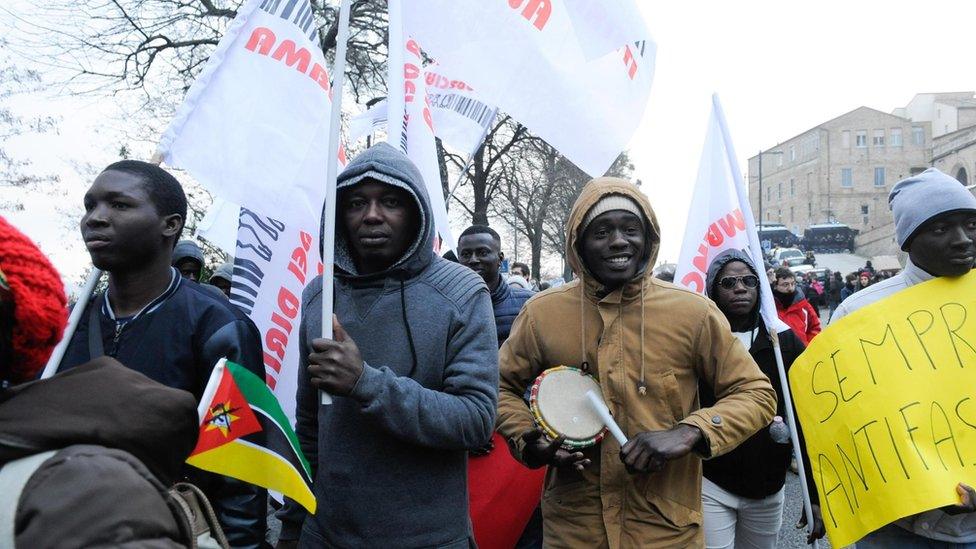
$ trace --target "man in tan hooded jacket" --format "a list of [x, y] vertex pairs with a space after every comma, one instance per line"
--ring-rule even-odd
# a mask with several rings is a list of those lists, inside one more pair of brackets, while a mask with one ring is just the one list
[[[651, 277], [661, 238], [656, 218], [645, 196], [632, 184], [622, 179], [602, 178], [590, 181], [575, 204], [567, 225], [567, 257], [578, 278], [574, 282], [535, 296], [525, 305], [500, 353], [500, 384], [498, 430], [507, 439], [515, 457], [531, 467], [550, 465], [543, 502], [544, 540], [546, 547], [702, 547], [701, 459], [726, 453], [771, 421], [777, 400], [769, 382], [731, 332], [725, 317], [708, 298]], [[540, 372], [557, 365], [581, 366], [583, 362], [600, 383], [604, 399], [629, 441], [622, 449], [611, 436], [582, 452], [569, 453], [541, 437], [522, 395]], [[699, 409], [697, 386], [699, 378], [712, 386], [718, 401], [713, 407]]]

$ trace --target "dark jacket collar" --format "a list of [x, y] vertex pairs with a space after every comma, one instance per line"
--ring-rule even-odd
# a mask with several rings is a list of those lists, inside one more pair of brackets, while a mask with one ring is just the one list
[[493, 305], [497, 305], [503, 302], [511, 296], [511, 288], [499, 273], [499, 279], [497, 287], [491, 292], [491, 297]]

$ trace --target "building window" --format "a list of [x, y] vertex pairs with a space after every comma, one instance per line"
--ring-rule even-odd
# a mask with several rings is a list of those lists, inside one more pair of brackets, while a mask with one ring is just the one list
[[790, 207], [790, 222], [793, 223], [794, 221], [794, 207]]
[[812, 202], [808, 202], [808, 217], [812, 219], [813, 215], [813, 206]]
[[795, 182], [794, 178], [790, 178], [790, 197], [795, 197]]
[[916, 126], [912, 128], [913, 140], [913, 144], [920, 146], [925, 144], [925, 135], [924, 128]]
[[847, 188], [853, 187], [852, 168], [841, 168], [841, 186]]
[[885, 167], [876, 167], [874, 170], [874, 185], [877, 187], [881, 187], [885, 186]]
[[771, 201], [772, 195], [772, 186], [768, 186], [766, 190], [767, 190], [767, 198], [766, 196], [767, 201]]
[[847, 149], [851, 148], [851, 143], [850, 139], [851, 135], [849, 130], [843, 130], [842, 133], [842, 148]]
[[783, 157], [786, 155], [782, 154], [777, 154], [777, 167], [781, 167], [783, 164]]
[[859, 148], [863, 148], [867, 147], [867, 130], [857, 130], [855, 138], [856, 136], [855, 145]]
[[779, 184], [778, 182], [778, 199], [782, 201], [783, 195], [783, 185], [781, 181]]
[[901, 147], [903, 143], [902, 142], [902, 128], [891, 128], [889, 131], [889, 145], [892, 147]]
[[867, 205], [861, 205], [861, 214], [864, 215], [868, 215], [869, 213], [869, 206]]
[[885, 129], [875, 129], [873, 135], [873, 147], [884, 147], [885, 143]]
[[796, 150], [795, 145], [791, 145], [789, 151], [790, 157], [790, 161], [792, 162], [796, 160]]

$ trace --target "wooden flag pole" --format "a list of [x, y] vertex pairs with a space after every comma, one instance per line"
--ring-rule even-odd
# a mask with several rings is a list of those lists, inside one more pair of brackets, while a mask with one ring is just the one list
[[[330, 127], [328, 147], [325, 208], [325, 219], [322, 231], [324, 236], [322, 294], [322, 338], [333, 339], [333, 313], [336, 206], [336, 192], [338, 161], [338, 156], [340, 149], [340, 127], [344, 77], [349, 29], [350, 9], [349, 0], [342, 0], [340, 4], [336, 54], [333, 69], [332, 104], [330, 116]], [[332, 396], [322, 390], [320, 399], [324, 406], [332, 403]]]

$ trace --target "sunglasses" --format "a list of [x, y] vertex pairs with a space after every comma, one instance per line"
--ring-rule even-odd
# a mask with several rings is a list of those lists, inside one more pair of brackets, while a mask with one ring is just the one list
[[745, 288], [757, 288], [759, 283], [759, 278], [754, 275], [745, 275], [743, 276], [732, 276], [724, 277], [718, 282], [721, 287], [727, 290], [733, 289], [741, 281]]

